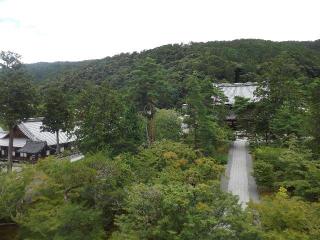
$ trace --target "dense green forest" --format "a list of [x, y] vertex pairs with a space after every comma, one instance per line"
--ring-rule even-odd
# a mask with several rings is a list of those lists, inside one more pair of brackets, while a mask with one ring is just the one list
[[222, 41], [202, 43], [179, 44], [167, 45], [137, 53], [125, 53], [103, 59], [69, 63], [38, 63], [26, 65], [28, 72], [33, 76], [35, 81], [43, 84], [54, 81], [59, 81], [64, 83], [66, 88], [72, 89], [74, 91], [81, 89], [87, 82], [96, 83], [100, 83], [106, 81], [113, 87], [117, 89], [126, 89], [132, 80], [132, 73], [137, 67], [142, 62], [147, 58], [153, 58], [157, 64], [161, 65], [166, 72], [166, 82], [172, 87], [171, 100], [170, 105], [176, 106], [181, 103], [181, 98], [185, 97], [184, 85], [187, 76], [195, 72], [203, 79], [208, 78], [213, 81], [226, 82], [242, 82], [263, 80], [264, 76], [264, 70], [269, 63], [282, 56], [284, 57], [283, 62], [288, 58], [293, 59], [303, 74], [309, 77], [316, 77], [320, 75], [320, 40], [312, 42], [276, 42], [261, 40], [236, 40], [234, 41]]
[[[86, 155], [83, 160], [71, 163], [63, 154], [41, 160], [36, 164], [27, 164], [21, 172], [11, 171], [10, 160], [7, 171], [0, 171], [0, 224], [10, 224], [14, 231], [0, 233], [10, 239], [149, 239], [284, 240], [309, 240], [320, 239], [320, 124], [320, 41], [308, 42], [275, 42], [260, 40], [236, 40], [232, 41], [167, 45], [139, 53], [123, 54], [103, 59], [79, 62], [39, 63], [22, 65], [17, 54], [1, 51], [0, 92], [0, 123], [9, 131], [20, 121], [29, 117], [43, 116], [46, 129], [54, 132], [75, 130], [78, 139], [76, 149]], [[243, 131], [248, 138], [254, 162], [254, 174], [261, 197], [260, 203], [250, 203], [246, 209], [241, 208], [236, 197], [221, 190], [220, 181], [225, 169], [229, 145], [234, 139], [234, 130]], [[252, 102], [243, 98], [237, 98], [232, 110], [237, 114], [237, 129], [231, 129], [224, 121], [230, 109], [223, 104], [213, 104], [211, 96], [224, 100], [223, 93], [213, 86], [212, 82], [249, 82], [258, 82], [256, 95], [260, 101]], [[181, 122], [188, 124], [189, 132], [183, 132], [181, 128]]]
[[222, 41], [202, 43], [178, 44], [167, 45], [137, 53], [125, 53], [103, 59], [77, 62], [36, 63], [26, 65], [28, 72], [34, 76], [34, 80], [38, 82], [54, 80], [66, 74], [69, 81], [79, 81], [80, 84], [84, 81], [90, 81], [99, 82], [107, 80], [114, 86], [118, 88], [124, 87], [128, 82], [128, 75], [134, 68], [138, 62], [148, 57], [155, 59], [158, 64], [160, 64], [171, 73], [171, 81], [180, 80], [173, 77], [179, 75], [180, 79], [195, 70], [203, 76], [214, 78], [220, 81], [228, 81], [228, 82], [253, 80], [253, 74], [259, 75], [259, 67], [263, 64], [271, 61], [278, 56], [286, 52], [297, 59], [301, 65], [310, 76], [318, 76], [320, 73], [319, 65], [320, 57], [320, 40], [312, 42], [276, 42], [261, 40], [236, 40], [232, 41]]

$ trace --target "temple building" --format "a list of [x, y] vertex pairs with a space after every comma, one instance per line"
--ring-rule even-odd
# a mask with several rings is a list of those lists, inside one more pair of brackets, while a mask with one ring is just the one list
[[[257, 90], [258, 83], [254, 82], [247, 82], [245, 83], [228, 83], [214, 84], [214, 86], [219, 88], [225, 96], [226, 98], [223, 104], [227, 105], [229, 109], [229, 112], [227, 117], [226, 120], [230, 126], [234, 128], [236, 124], [236, 116], [232, 109], [233, 104], [234, 105], [236, 97], [239, 97], [246, 98], [253, 102], [257, 101], [258, 99], [255, 94], [256, 88]], [[220, 100], [213, 96], [212, 98], [215, 102]]]
[[[57, 145], [56, 138], [56, 134], [47, 131], [43, 131], [43, 127], [42, 118], [38, 118], [34, 119], [30, 119], [26, 121], [22, 122], [14, 127], [14, 131], [13, 133], [14, 137], [13, 142], [13, 159], [15, 160], [32, 162], [36, 161], [40, 158], [43, 158], [52, 154], [55, 154]], [[59, 131], [59, 143], [61, 152], [68, 148], [72, 148], [74, 143], [76, 139], [75, 135], [70, 135], [65, 132]], [[9, 132], [2, 132], [0, 135], [0, 159], [7, 159], [8, 154], [9, 138]]]

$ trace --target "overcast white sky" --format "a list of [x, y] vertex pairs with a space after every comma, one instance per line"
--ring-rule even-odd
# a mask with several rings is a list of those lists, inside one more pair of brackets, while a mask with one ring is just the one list
[[23, 57], [23, 61], [27, 63], [43, 61], [67, 61], [101, 58], [124, 52], [140, 51], [171, 43], [182, 43], [219, 40], [230, 40], [242, 38], [256, 38], [280, 41], [285, 40], [315, 40], [320, 38], [320, 0], [0, 0], [0, 50], [10, 50], [20, 53]]

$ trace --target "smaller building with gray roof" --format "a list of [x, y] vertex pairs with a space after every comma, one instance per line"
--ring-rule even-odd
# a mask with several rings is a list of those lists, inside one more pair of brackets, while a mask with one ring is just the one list
[[[55, 153], [56, 152], [57, 144], [56, 134], [43, 130], [43, 125], [42, 118], [34, 118], [20, 123], [15, 126], [13, 132], [14, 137], [13, 142], [13, 159], [16, 160], [29, 161], [33, 161]], [[76, 139], [75, 135], [60, 131], [59, 134], [59, 144], [62, 152], [67, 148], [71, 148]], [[0, 135], [0, 159], [7, 159], [8, 154], [9, 138], [9, 134], [10, 133], [6, 132]]]

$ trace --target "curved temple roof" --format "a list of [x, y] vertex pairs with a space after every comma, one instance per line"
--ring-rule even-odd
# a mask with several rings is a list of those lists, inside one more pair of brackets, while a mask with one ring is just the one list
[[26, 153], [33, 154], [38, 153], [42, 151], [46, 145], [46, 142], [37, 142], [28, 140], [24, 146], [20, 149], [17, 151], [21, 153]]
[[[23, 122], [18, 125], [19, 128], [27, 137], [33, 141], [38, 141], [47, 142], [47, 145], [51, 146], [52, 145], [56, 145], [56, 135], [53, 133], [47, 131], [43, 131], [43, 125], [42, 121], [38, 120], [28, 120], [30, 121]], [[69, 135], [65, 132], [60, 131], [59, 134], [59, 140], [60, 144], [76, 141], [76, 137], [73, 135]]]
[[214, 84], [214, 86], [218, 87], [224, 94], [227, 98], [228, 100], [224, 103], [227, 104], [234, 104], [235, 100], [235, 97], [239, 97], [248, 98], [252, 101], [257, 101], [257, 97], [254, 94], [255, 91], [258, 85], [257, 83], [253, 82], [249, 82], [245, 83], [228, 83], [218, 84]]
[[[56, 145], [56, 134], [47, 131], [43, 131], [43, 126], [42, 119], [30, 119], [28, 120], [17, 125], [17, 126], [24, 135], [29, 139], [35, 142], [46, 142], [48, 146]], [[59, 134], [59, 143], [61, 144], [70, 142], [74, 142], [76, 140], [76, 136], [67, 134], [66, 132], [60, 131]], [[25, 145], [27, 140], [26, 138], [15, 138], [14, 141], [14, 147], [21, 147]], [[0, 133], [0, 146], [8, 146], [8, 132], [5, 133], [1, 135]]]
[[7, 131], [6, 133], [0, 126], [0, 139], [7, 135]]

